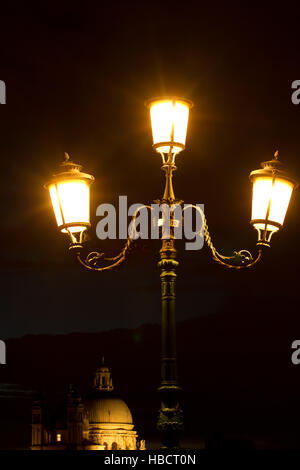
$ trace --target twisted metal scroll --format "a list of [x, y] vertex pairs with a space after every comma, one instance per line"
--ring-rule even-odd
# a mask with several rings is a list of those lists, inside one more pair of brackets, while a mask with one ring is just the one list
[[[148, 205], [141, 205], [136, 211], [132, 217], [131, 224], [131, 229], [127, 240], [123, 248], [120, 253], [113, 257], [106, 257], [104, 252], [97, 252], [97, 251], [89, 253], [84, 259], [82, 259], [80, 251], [76, 251], [76, 258], [81, 265], [90, 270], [99, 271], [105, 271], [112, 270], [120, 266], [126, 259], [132, 247], [133, 240], [135, 242], [134, 234], [136, 231], [136, 223], [135, 225], [136, 218], [141, 209], [146, 208], [152, 210], [152, 207]], [[108, 263], [112, 263], [104, 266], [99, 266], [99, 263]]]
[[[207, 220], [203, 211], [200, 207], [191, 204], [184, 207], [183, 211], [188, 208], [191, 207], [198, 211], [200, 213], [202, 220], [202, 226], [199, 232], [196, 232], [201, 236], [205, 235], [203, 236], [211, 252], [213, 259], [218, 263], [228, 268], [240, 269], [244, 268], [248, 268], [254, 266], [258, 262], [259, 262], [262, 256], [262, 248], [259, 248], [258, 253], [255, 259], [253, 259], [252, 254], [247, 250], [242, 250], [234, 252], [233, 256], [225, 256], [218, 252], [214, 246], [211, 239], [210, 233], [209, 233]], [[232, 263], [229, 262], [232, 261]]]

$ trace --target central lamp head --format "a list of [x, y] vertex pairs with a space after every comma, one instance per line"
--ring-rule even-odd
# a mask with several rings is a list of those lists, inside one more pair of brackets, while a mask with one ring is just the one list
[[158, 153], [162, 154], [175, 155], [185, 149], [185, 145], [189, 113], [189, 109], [193, 106], [192, 102], [188, 100], [175, 97], [168, 97], [164, 98], [159, 98], [148, 100], [145, 105], [150, 109], [150, 113], [153, 139], [153, 147]]

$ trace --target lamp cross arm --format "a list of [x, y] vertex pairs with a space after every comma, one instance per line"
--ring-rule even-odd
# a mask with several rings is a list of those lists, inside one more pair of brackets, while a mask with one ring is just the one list
[[69, 250], [74, 252], [77, 260], [81, 265], [90, 270], [97, 271], [106, 271], [118, 268], [122, 263], [126, 261], [133, 245], [133, 242], [138, 239], [138, 236], [136, 228], [136, 219], [141, 209], [148, 209], [152, 210], [152, 207], [148, 205], [141, 205], [137, 209], [132, 217], [129, 227], [129, 235], [122, 249], [116, 256], [110, 257], [106, 256], [104, 252], [100, 251], [92, 251], [86, 256], [82, 257], [83, 243], [83, 232], [81, 233], [79, 242], [74, 238], [74, 234], [69, 234], [71, 237], [71, 242]]
[[234, 251], [233, 256], [225, 256], [218, 252], [214, 246], [211, 239], [210, 233], [209, 233], [207, 220], [203, 211], [200, 206], [192, 205], [185, 206], [184, 210], [190, 207], [194, 208], [196, 210], [200, 213], [202, 220], [202, 225], [198, 235], [203, 235], [207, 245], [211, 252], [213, 259], [218, 263], [228, 268], [239, 269], [252, 267], [260, 261], [262, 257], [262, 247], [260, 246], [258, 250], [257, 254], [255, 258], [253, 258], [252, 254], [247, 250]]

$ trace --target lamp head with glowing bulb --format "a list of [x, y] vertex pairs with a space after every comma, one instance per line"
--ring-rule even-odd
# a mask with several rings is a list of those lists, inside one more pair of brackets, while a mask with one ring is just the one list
[[90, 185], [94, 180], [94, 176], [81, 172], [81, 165], [76, 164], [71, 161], [69, 155], [65, 152], [65, 160], [61, 163], [58, 171], [44, 187], [49, 190], [50, 197], [52, 204], [58, 228], [61, 232], [69, 234], [73, 242], [77, 234], [82, 235], [85, 230], [90, 227]]
[[278, 158], [278, 151], [276, 151], [272, 160], [261, 163], [262, 168], [251, 172], [250, 179], [253, 185], [252, 202], [252, 210], [251, 223], [258, 232], [258, 239], [257, 244], [263, 246], [270, 246], [270, 242], [272, 235], [280, 229], [283, 225], [290, 200], [293, 190], [297, 188], [298, 184], [286, 171]]
[[148, 100], [145, 104], [150, 110], [153, 141], [153, 148], [164, 157], [165, 154], [172, 157], [172, 161], [174, 161], [175, 156], [183, 150], [185, 149], [189, 110], [193, 105], [191, 101], [175, 97], [165, 97]]

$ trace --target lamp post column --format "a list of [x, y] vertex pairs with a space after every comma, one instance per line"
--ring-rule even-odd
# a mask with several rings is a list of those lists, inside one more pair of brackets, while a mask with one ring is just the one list
[[[170, 238], [162, 240], [162, 247], [160, 251], [160, 259], [158, 266], [160, 270], [161, 286], [161, 306], [162, 310], [161, 331], [161, 383], [159, 389], [161, 404], [157, 425], [157, 428], [161, 435], [162, 447], [169, 448], [175, 448], [179, 446], [179, 438], [180, 434], [183, 429], [183, 413], [180, 407], [179, 400], [180, 388], [178, 384], [178, 379], [176, 349], [176, 276], [177, 278], [176, 269], [178, 265], [177, 252], [175, 245], [173, 223], [171, 221], [170, 233]], [[175, 165], [164, 165], [163, 170], [165, 171], [166, 181], [164, 196], [162, 202], [168, 203], [170, 207], [176, 202], [172, 184], [172, 173], [176, 169]]]
[[161, 285], [162, 316], [161, 345], [161, 384], [159, 388], [161, 402], [161, 406], [158, 419], [157, 428], [161, 435], [162, 446], [168, 448], [173, 448], [178, 447], [180, 434], [183, 428], [183, 413], [180, 407], [179, 398], [180, 388], [178, 384], [176, 349], [176, 324], [175, 303], [176, 291], [175, 293], [176, 281], [176, 269], [178, 265], [178, 261], [176, 260], [177, 252], [174, 245], [174, 240], [163, 240], [160, 252], [160, 260], [158, 264], [160, 269]]

